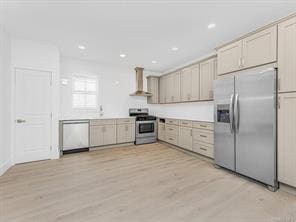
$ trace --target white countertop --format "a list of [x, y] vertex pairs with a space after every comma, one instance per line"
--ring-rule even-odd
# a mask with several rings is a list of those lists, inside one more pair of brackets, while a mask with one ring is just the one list
[[127, 116], [121, 115], [105, 115], [101, 116], [98, 114], [96, 115], [76, 115], [64, 117], [60, 117], [59, 120], [84, 120], [101, 119], [114, 119], [131, 118], [136, 118], [134, 117]]

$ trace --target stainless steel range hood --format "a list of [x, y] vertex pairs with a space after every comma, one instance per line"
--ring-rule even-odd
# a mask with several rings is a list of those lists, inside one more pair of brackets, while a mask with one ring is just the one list
[[133, 93], [129, 95], [132, 96], [144, 96], [149, 97], [147, 96], [152, 96], [152, 94], [147, 92], [143, 91], [143, 72], [144, 68], [138, 67], [135, 68], [136, 74], [136, 91]]

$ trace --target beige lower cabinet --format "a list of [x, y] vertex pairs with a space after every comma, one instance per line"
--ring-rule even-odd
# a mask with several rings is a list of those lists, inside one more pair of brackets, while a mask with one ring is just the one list
[[[177, 125], [169, 124], [165, 124], [165, 141], [174, 145], [177, 145], [177, 147], [179, 143], [178, 139], [179, 135], [179, 126]], [[178, 120], [174, 120], [172, 119], [170, 120], [174, 122], [174, 123], [178, 122]]]
[[180, 120], [176, 119], [166, 118], [164, 123], [158, 122], [158, 139], [166, 142], [180, 147], [184, 149], [198, 153], [211, 158], [214, 158], [214, 123], [210, 122], [195, 121], [187, 120]]
[[278, 118], [278, 173], [279, 181], [288, 185], [296, 187], [296, 93], [284, 93], [279, 95]]
[[188, 150], [192, 150], [192, 128], [190, 127], [184, 127], [180, 126], [179, 129], [179, 146], [183, 148]]
[[106, 145], [116, 144], [116, 125], [93, 125], [95, 126], [90, 126], [90, 146], [93, 147], [99, 146]]
[[214, 148], [212, 144], [209, 144], [205, 143], [195, 140], [194, 139], [192, 150], [197, 153], [199, 153], [205, 156], [212, 158], [214, 158]]
[[90, 147], [100, 146], [104, 145], [104, 138], [103, 140], [104, 134], [104, 129], [103, 131], [104, 126], [100, 126], [101, 125], [97, 126], [90, 126]]
[[166, 132], [165, 127], [165, 123], [158, 122], [158, 139], [164, 141], [165, 141], [165, 136]]
[[117, 143], [123, 143], [134, 142], [135, 140], [135, 124], [120, 124], [118, 125], [117, 126]]

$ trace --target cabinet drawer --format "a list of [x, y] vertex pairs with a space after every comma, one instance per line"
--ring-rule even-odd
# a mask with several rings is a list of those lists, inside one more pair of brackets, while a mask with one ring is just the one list
[[194, 129], [195, 128], [207, 130], [212, 130], [213, 132], [214, 128], [214, 123], [208, 122], [196, 122], [198, 121], [192, 123]]
[[206, 143], [210, 144], [214, 144], [214, 135], [212, 131], [203, 130], [199, 130], [195, 129], [193, 131], [193, 140], [195, 140]]
[[174, 145], [178, 145], [178, 136], [177, 135], [167, 134], [166, 135], [166, 142], [167, 142]]
[[192, 149], [193, 151], [208, 157], [213, 158], [214, 156], [214, 149], [213, 145], [203, 143], [198, 141], [194, 141], [193, 143], [193, 147]]
[[97, 119], [95, 120], [90, 120], [90, 125], [116, 125], [116, 119], [103, 119], [101, 120]]
[[169, 125], [167, 123], [165, 129], [168, 134], [177, 135], [179, 134], [179, 127], [174, 125]]
[[135, 123], [135, 119], [133, 118], [124, 118], [122, 119], [117, 119], [117, 124], [130, 124]]
[[181, 120], [179, 121], [180, 125], [180, 126], [191, 127], [192, 127], [192, 121], [186, 120]]
[[179, 125], [179, 120], [175, 119], [166, 119], [166, 124], [177, 125]]

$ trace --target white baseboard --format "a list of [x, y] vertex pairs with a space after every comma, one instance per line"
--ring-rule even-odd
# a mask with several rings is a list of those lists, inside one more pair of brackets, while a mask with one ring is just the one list
[[0, 165], [0, 176], [2, 176], [12, 165], [10, 161], [6, 161], [6, 162]]

